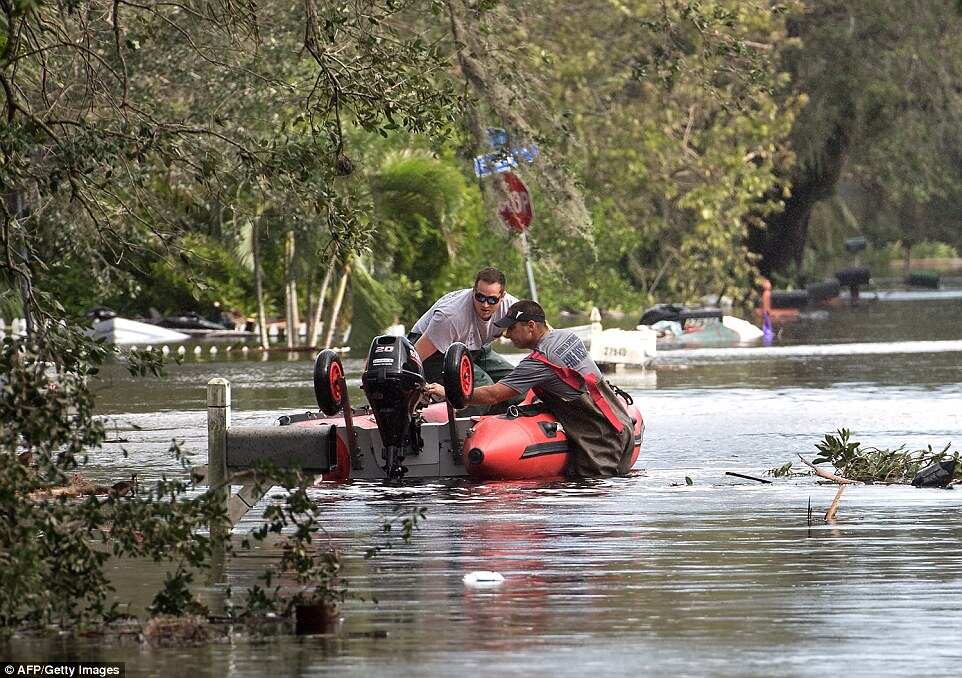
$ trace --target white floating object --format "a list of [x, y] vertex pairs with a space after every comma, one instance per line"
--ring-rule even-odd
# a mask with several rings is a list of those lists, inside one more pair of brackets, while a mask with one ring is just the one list
[[162, 354], [166, 356], [170, 354], [170, 349], [168, 345], [164, 345], [161, 350]]
[[180, 342], [189, 339], [188, 335], [154, 325], [119, 317], [114, 317], [94, 323], [91, 331], [94, 339], [104, 338], [106, 342], [118, 345], [137, 345], [143, 342], [150, 344], [164, 342]]
[[241, 349], [242, 354], [246, 356], [249, 351], [249, 347], [245, 345]]
[[647, 326], [639, 325], [636, 330], [607, 329], [591, 336], [590, 347], [590, 354], [595, 363], [643, 367], [651, 364], [656, 354], [656, 332]]
[[196, 346], [193, 351], [196, 356], [200, 356], [202, 353], [202, 349], [200, 346]]
[[186, 348], [182, 345], [178, 347], [177, 352], [180, 356], [186, 354]]
[[211, 346], [209, 350], [210, 355], [214, 356], [218, 354], [218, 350], [216, 346]]
[[504, 581], [504, 576], [497, 572], [489, 571], [475, 571], [464, 575], [463, 580], [466, 587], [473, 588], [489, 588], [501, 585]]

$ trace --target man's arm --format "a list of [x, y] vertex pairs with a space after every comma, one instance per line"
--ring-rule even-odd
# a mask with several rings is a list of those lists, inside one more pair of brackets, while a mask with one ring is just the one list
[[[515, 397], [519, 394], [515, 389], [500, 382], [495, 384], [479, 387], [474, 390], [471, 396], [466, 400], [466, 404], [471, 405], [486, 405], [498, 403]], [[443, 385], [433, 383], [427, 385], [425, 389], [428, 394], [437, 399], [441, 399], [445, 398], [445, 391]]]
[[415, 344], [414, 347], [420, 357], [422, 362], [426, 360], [432, 355], [437, 352], [437, 348], [426, 335], [422, 335]]
[[476, 388], [470, 397], [466, 400], [466, 404], [473, 405], [488, 405], [502, 402], [518, 396], [518, 392], [508, 386], [499, 382], [491, 385], [483, 386]]

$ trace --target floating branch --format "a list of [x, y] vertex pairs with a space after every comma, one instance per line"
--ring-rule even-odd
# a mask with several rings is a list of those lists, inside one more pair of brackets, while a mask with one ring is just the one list
[[800, 453], [798, 456], [804, 464], [812, 469], [816, 475], [840, 484], [858, 484], [858, 481], [853, 480], [842, 477], [824, 470], [818, 467], [804, 458]]
[[771, 484], [772, 481], [760, 478], [738, 473], [734, 472], [725, 472], [725, 475], [741, 478], [754, 481], [761, 483], [767, 484]]

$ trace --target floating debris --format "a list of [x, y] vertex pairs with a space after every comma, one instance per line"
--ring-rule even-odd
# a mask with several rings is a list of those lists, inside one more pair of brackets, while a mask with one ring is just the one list
[[[945, 487], [958, 473], [959, 451], [950, 452], [950, 443], [937, 453], [930, 445], [925, 449], [910, 451], [903, 445], [893, 450], [862, 446], [860, 442], [851, 440], [851, 432], [843, 427], [833, 434], [826, 434], [822, 442], [816, 444], [819, 454], [812, 463], [799, 456], [805, 464], [814, 470], [817, 475], [839, 483], [867, 482], [872, 483], [905, 484], [913, 482], [921, 471], [935, 464], [946, 461], [953, 461]], [[815, 465], [829, 462], [836, 469], [836, 475], [820, 469]]]
[[726, 471], [725, 475], [754, 481], [765, 484], [771, 484], [772, 481], [760, 478], [739, 473], [735, 472]]
[[469, 588], [489, 588], [496, 587], [502, 584], [505, 580], [504, 576], [497, 572], [489, 571], [475, 571], [464, 575], [463, 580], [464, 584]]

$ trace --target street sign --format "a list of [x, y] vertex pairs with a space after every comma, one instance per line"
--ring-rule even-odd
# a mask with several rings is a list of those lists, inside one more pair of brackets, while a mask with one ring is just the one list
[[474, 159], [474, 168], [476, 176], [483, 177], [491, 174], [507, 172], [518, 165], [519, 159], [529, 163], [534, 161], [540, 154], [536, 146], [532, 143], [530, 146], [516, 147], [508, 153], [493, 153], [479, 156]]
[[486, 131], [489, 145], [494, 149], [499, 150], [509, 145], [510, 139], [508, 132], [502, 128], [487, 128]]
[[517, 232], [524, 232], [530, 225], [533, 219], [533, 209], [527, 188], [521, 179], [512, 172], [505, 172], [501, 176], [507, 198], [499, 206], [498, 212], [501, 218], [508, 227]]

